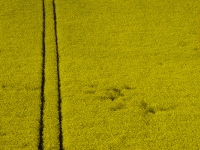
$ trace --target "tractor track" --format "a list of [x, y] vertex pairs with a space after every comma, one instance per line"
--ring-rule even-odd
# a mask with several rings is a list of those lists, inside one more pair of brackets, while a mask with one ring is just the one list
[[[43, 19], [42, 23], [43, 27], [42, 32], [42, 72], [41, 77], [42, 75], [41, 88], [41, 100], [40, 111], [39, 130], [39, 141], [38, 148], [39, 150], [43, 150], [44, 148], [44, 113], [45, 95], [45, 65], [46, 49], [45, 36], [46, 28], [45, 30], [46, 25], [46, 21], [45, 19], [46, 15], [45, 8], [45, 0], [42, 0], [42, 13]], [[58, 43], [57, 32], [56, 9], [56, 5], [54, 0], [52, 0], [54, 23], [54, 30], [56, 53], [56, 58], [57, 76], [57, 83], [58, 101], [58, 110], [59, 130], [58, 128], [59, 136], [59, 150], [63, 150], [63, 142], [62, 125], [62, 121], [61, 102], [61, 96], [60, 83], [60, 79], [59, 58]]]
[[40, 115], [40, 120], [39, 135], [39, 142], [38, 149], [41, 150], [43, 149], [43, 135], [44, 123], [43, 119], [44, 111], [44, 104], [45, 100], [44, 95], [45, 79], [45, 14], [46, 16], [45, 11], [45, 5], [44, 0], [42, 0], [42, 6], [43, 20], [42, 25], [43, 23], [42, 36], [42, 77], [41, 92], [41, 100]]
[[60, 64], [59, 55], [58, 44], [57, 29], [57, 24], [56, 11], [56, 7], [55, 0], [53, 0], [53, 7], [54, 21], [54, 25], [55, 37], [56, 51], [57, 61], [56, 59], [57, 63], [57, 72], [58, 88], [58, 105], [59, 121], [59, 138], [60, 146], [60, 150], [63, 150], [63, 141], [62, 126], [62, 119], [61, 104], [62, 103], [61, 96], [60, 81], [60, 73], [59, 62]]

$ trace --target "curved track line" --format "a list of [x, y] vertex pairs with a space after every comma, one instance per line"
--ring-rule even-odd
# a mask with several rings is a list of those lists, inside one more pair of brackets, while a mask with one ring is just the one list
[[41, 92], [41, 100], [40, 115], [40, 119], [39, 134], [39, 143], [38, 148], [39, 150], [43, 150], [43, 130], [44, 126], [43, 122], [44, 106], [45, 99], [44, 96], [45, 78], [45, 14], [46, 16], [45, 11], [45, 7], [44, 0], [42, 2], [42, 6], [43, 20], [43, 24], [42, 39], [42, 58], [43, 56], [42, 65], [42, 77]]
[[59, 62], [60, 64], [59, 57], [58, 44], [57, 29], [57, 24], [56, 11], [56, 7], [55, 0], [53, 0], [53, 8], [54, 20], [54, 24], [55, 38], [57, 58], [57, 70], [58, 86], [58, 104], [59, 120], [59, 136], [60, 146], [60, 150], [63, 150], [63, 140], [62, 125], [62, 119], [61, 104], [62, 100], [61, 99], [60, 81], [60, 75]]

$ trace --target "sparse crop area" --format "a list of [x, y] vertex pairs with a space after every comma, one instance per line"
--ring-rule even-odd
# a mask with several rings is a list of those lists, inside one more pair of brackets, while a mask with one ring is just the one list
[[173, 0], [163, 1], [155, 0], [151, 1], [121, 0], [94, 0], [62, 0], [22, 2], [18, 0], [0, 2], [0, 20], [4, 20], [0, 24], [0, 60], [1, 64], [0, 69], [0, 150], [14, 149], [21, 149], [34, 150], [38, 149], [51, 150], [180, 150], [200, 150], [200, 118], [200, 100], [200, 66], [200, 2], [196, 0], [190, 1]]

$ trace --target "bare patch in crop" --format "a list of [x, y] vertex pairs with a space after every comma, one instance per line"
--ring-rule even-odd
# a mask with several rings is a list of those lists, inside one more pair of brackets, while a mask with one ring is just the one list
[[2, 89], [5, 89], [6, 87], [7, 86], [3, 84], [2, 87]]
[[188, 43], [184, 41], [180, 41], [178, 44], [179, 47], [184, 47], [188, 45]]
[[121, 91], [126, 90], [131, 90], [136, 88], [131, 88], [130, 86], [124, 85], [126, 86], [118, 87], [112, 86], [108, 88], [102, 89], [99, 91], [96, 92], [99, 93], [98, 96], [99, 99], [102, 100], [109, 100], [114, 101], [119, 98], [122, 97], [124, 97], [125, 96], [123, 92]]
[[118, 103], [113, 106], [109, 108], [111, 109], [109, 110], [113, 111], [117, 111], [122, 109], [125, 108], [125, 104], [123, 103]]
[[146, 112], [144, 113], [150, 113], [154, 114], [160, 111], [166, 111], [171, 110], [176, 108], [178, 106], [173, 105], [167, 106], [163, 106], [156, 104], [149, 104], [143, 100], [142, 100], [140, 104], [141, 108]]
[[86, 85], [83, 89], [83, 93], [90, 97], [90, 96], [94, 98], [94, 100], [99, 100], [106, 103], [109, 101], [111, 101], [110, 106], [108, 106], [108, 109], [111, 111], [118, 111], [124, 109], [127, 105], [127, 98], [128, 100], [130, 96], [128, 91], [135, 90], [136, 88], [137, 87], [132, 87], [128, 85], [124, 84], [125, 85], [113, 85], [109, 86], [103, 85], [105, 87], [100, 86], [97, 84], [88, 84], [90, 85]]

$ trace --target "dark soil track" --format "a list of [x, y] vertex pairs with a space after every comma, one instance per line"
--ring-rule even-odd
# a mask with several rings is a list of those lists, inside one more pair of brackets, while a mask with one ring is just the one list
[[[45, 0], [43, 0], [42, 3], [43, 23], [42, 40], [42, 58], [43, 56], [42, 65], [42, 74], [41, 93], [41, 99], [40, 116], [40, 120], [39, 137], [39, 143], [38, 148], [39, 150], [43, 150], [44, 148], [44, 141], [43, 137], [44, 125], [44, 110], [45, 98], [44, 94], [45, 84], [45, 53], [46, 49], [45, 44], [45, 35], [46, 29], [45, 31], [46, 22], [45, 18], [46, 14], [45, 9]], [[60, 150], [63, 150], [63, 143], [62, 126], [62, 122], [61, 105], [61, 100], [60, 83], [60, 75], [59, 70], [60, 72], [59, 65], [59, 53], [58, 48], [57, 31], [56, 13], [56, 5], [54, 0], [52, 1], [54, 18], [55, 43], [56, 47], [57, 65], [57, 79], [58, 83], [57, 87], [58, 93], [58, 109], [59, 119], [58, 117], [59, 123], [59, 144]]]
[[44, 105], [44, 100], [45, 102], [44, 95], [45, 79], [45, 5], [44, 0], [42, 2], [43, 22], [42, 40], [42, 54], [43, 58], [42, 63], [42, 77], [41, 92], [41, 100], [40, 115], [40, 121], [39, 136], [39, 142], [38, 149], [41, 149], [39, 150], [43, 149], [43, 130], [44, 126], [43, 121]]
[[56, 7], [55, 0], [53, 0], [53, 9], [54, 19], [54, 23], [55, 39], [56, 46], [57, 60], [57, 72], [58, 88], [58, 105], [59, 121], [59, 136], [60, 146], [60, 150], [63, 150], [63, 141], [62, 126], [62, 119], [61, 104], [61, 100], [62, 102], [61, 97], [60, 82], [60, 76], [59, 61], [60, 63], [59, 58], [58, 42], [57, 33], [57, 27], [56, 12]]

